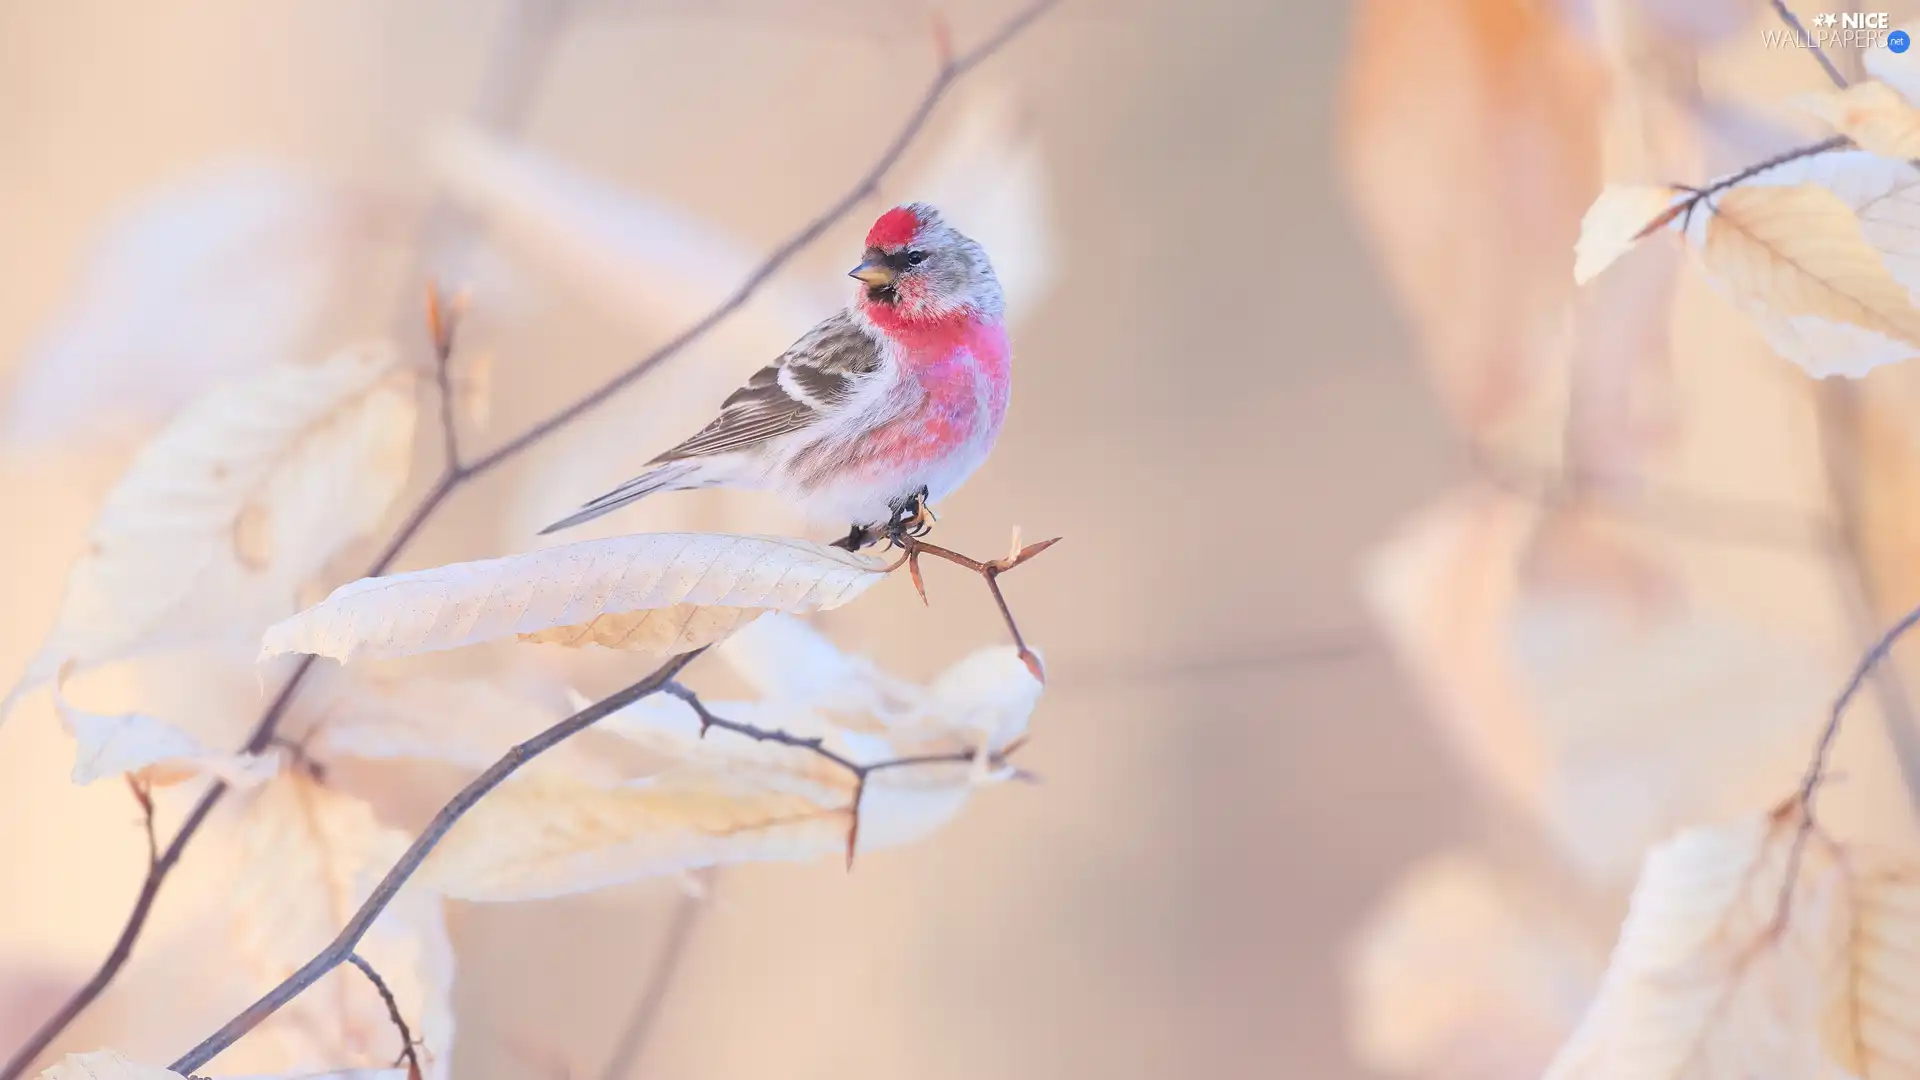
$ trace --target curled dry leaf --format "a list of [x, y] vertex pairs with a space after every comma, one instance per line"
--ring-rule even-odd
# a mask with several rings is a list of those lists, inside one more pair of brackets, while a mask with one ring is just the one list
[[345, 351], [316, 366], [280, 365], [212, 393], [184, 411], [142, 451], [106, 498], [88, 536], [87, 549], [70, 573], [57, 621], [20, 689], [41, 682], [69, 662], [83, 666], [120, 658], [149, 647], [208, 639], [282, 616], [293, 607], [298, 590], [346, 544], [374, 528], [406, 480], [416, 408], [415, 373], [401, 366], [393, 349], [382, 346]]
[[831, 716], [785, 702], [716, 703], [708, 708], [720, 718], [801, 739], [819, 738], [823, 747], [860, 766], [920, 755], [946, 755], [946, 760], [875, 769], [862, 785], [853, 771], [802, 746], [760, 740], [718, 727], [702, 736], [699, 717], [688, 704], [668, 696], [650, 697], [601, 721], [600, 729], [632, 739], [671, 762], [657, 775], [611, 790], [556, 776], [509, 781], [468, 813], [435, 851], [420, 874], [430, 886], [458, 899], [497, 901], [558, 896], [698, 867], [747, 861], [798, 861], [847, 854], [858, 799], [857, 854], [921, 839], [957, 814], [977, 784], [1006, 778], [979, 766], [1023, 734], [1040, 688], [1012, 648], [998, 648], [962, 661], [943, 694], [931, 694], [943, 712], [920, 714], [911, 731], [893, 731], [871, 716]]
[[1847, 936], [1846, 880], [1834, 848], [1817, 834], [1810, 836], [1793, 879], [1785, 923], [1777, 923], [1799, 816], [1781, 813], [1725, 826], [1689, 830], [1649, 852], [1596, 1001], [1546, 1073], [1546, 1080], [1685, 1077], [1712, 1080], [1759, 1076], [1813, 1079], [1824, 1075], [1820, 1028], [1828, 982], [1839, 973]]
[[[377, 821], [366, 803], [325, 787], [300, 769], [286, 771], [252, 795], [241, 818], [239, 863], [232, 889], [234, 939], [243, 959], [265, 985], [280, 981], [326, 946], [354, 913], [373, 884], [403, 852], [410, 837]], [[439, 899], [409, 889], [385, 911], [356, 950], [381, 974], [420, 1043], [428, 1080], [445, 1080], [454, 1030], [451, 1005], [452, 955]], [[296, 1069], [335, 1069], [348, 1065], [386, 1065], [395, 1058], [397, 1035], [378, 993], [359, 972], [343, 965], [297, 997], [261, 1029], [280, 1039]]]
[[1461, 851], [1433, 855], [1410, 868], [1367, 922], [1347, 970], [1355, 1048], [1363, 1063], [1384, 1073], [1444, 1080], [1536, 1080], [1580, 1018], [1604, 965], [1603, 948], [1548, 904], [1531, 903], [1474, 853]]
[[715, 653], [765, 699], [832, 712], [852, 712], [888, 716], [904, 713], [923, 695], [920, 687], [883, 671], [865, 657], [846, 653], [806, 620], [782, 614], [768, 614], [729, 638]]
[[[1797, 780], [1816, 720], [1830, 703], [1832, 677], [1817, 644], [1757, 625], [1708, 591], [1695, 567], [1666, 547], [1589, 514], [1550, 511], [1503, 493], [1468, 488], [1430, 509], [1371, 558], [1366, 590], [1398, 653], [1431, 702], [1435, 720], [1475, 779], [1542, 826], [1571, 864], [1597, 882], [1630, 878], [1647, 847], [1689, 822], [1723, 819], [1776, 796]], [[1869, 791], [1881, 778], [1856, 773], [1856, 787]]]
[[1913, 107], [1892, 86], [1876, 81], [1861, 81], [1842, 90], [1806, 97], [1797, 102], [1802, 110], [1822, 120], [1866, 151], [1889, 158], [1908, 159], [1920, 156], [1920, 110]]
[[1721, 193], [1696, 210], [1686, 228], [1711, 282], [1749, 313], [1774, 350], [1816, 376], [1861, 376], [1876, 366], [1911, 357], [1920, 350], [1920, 315], [1904, 286], [1892, 276], [1846, 201], [1823, 186], [1804, 184], [1791, 186], [1743, 185]]
[[1609, 184], [1600, 193], [1582, 219], [1579, 237], [1575, 245], [1574, 281], [1584, 285], [1602, 273], [1651, 231], [1658, 228], [1681, 196], [1670, 188], [1633, 184]]
[[694, 533], [659, 533], [615, 537], [556, 546], [525, 554], [355, 581], [339, 588], [323, 602], [268, 629], [260, 657], [306, 652], [345, 661], [358, 657], [404, 656], [515, 636], [577, 644], [601, 635], [626, 648], [673, 653], [710, 643], [740, 624], [728, 610], [805, 612], [836, 607], [853, 599], [885, 575], [885, 561], [794, 538]]
[[63, 676], [55, 680], [54, 701], [60, 720], [76, 741], [76, 757], [71, 779], [75, 784], [89, 784], [101, 778], [139, 772], [151, 783], [164, 784], [198, 775], [213, 776], [237, 788], [254, 787], [276, 774], [283, 764], [277, 751], [258, 755], [241, 752], [225, 752], [209, 748], [194, 735], [162, 719], [141, 713], [104, 714], [81, 708], [67, 699]]

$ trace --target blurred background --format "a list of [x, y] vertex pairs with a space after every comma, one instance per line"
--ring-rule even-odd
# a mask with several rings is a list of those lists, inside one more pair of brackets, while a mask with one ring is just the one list
[[[1779, 360], [1666, 249], [1650, 249], [1576, 294], [1570, 244], [1601, 179], [1700, 180], [1814, 135], [1779, 103], [1822, 82], [1804, 50], [1763, 48], [1767, 5], [1733, 0], [1065, 2], [956, 86], [875, 197], [800, 255], [735, 321], [528, 457], [461, 494], [402, 560], [407, 567], [527, 550], [539, 525], [626, 477], [834, 304], [867, 222], [889, 203], [927, 197], [991, 249], [1009, 287], [1018, 385], [999, 450], [941, 513], [940, 543], [997, 554], [1010, 527], [1067, 541], [1006, 585], [1051, 674], [1022, 763], [1045, 782], [990, 791], [932, 840], [860, 863], [727, 868], [698, 905], [667, 881], [542, 903], [453, 906], [460, 1077], [804, 1077], [1534, 1076], [1580, 1014], [1645, 847], [1680, 825], [1758, 811], [1786, 795], [1863, 635], [1917, 598], [1913, 378], [1897, 367], [1848, 387], [1813, 382]], [[460, 362], [490, 369], [490, 409], [472, 444], [495, 445], [668, 339], [871, 166], [937, 67], [936, 16], [965, 50], [1015, 9], [995, 3], [524, 0], [416, 3], [220, 0], [146, 6], [76, 0], [0, 10], [0, 374], [5, 374], [0, 667], [21, 667], [42, 639], [98, 498], [156, 424], [219, 379], [389, 332], [419, 350], [423, 275], [470, 291]], [[141, 878], [144, 840], [123, 787], [67, 783], [71, 744], [41, 694], [0, 731], [0, 1047], [11, 1049], [106, 952]], [[224, 961], [203, 912], [221, 879], [188, 859], [126, 974], [59, 1044], [167, 1061], [212, 1029], [235, 998], [199, 988]], [[977, 585], [934, 566], [928, 611], [897, 581], [820, 624], [899, 674], [922, 679], [1003, 630]], [[1877, 837], [1906, 833], [1905, 704], [1895, 686], [1849, 728], [1830, 815]], [[651, 501], [597, 528], [801, 529], [772, 501], [707, 493]], [[633, 659], [520, 650], [469, 661], [512, 669], [558, 665], [589, 694], [631, 681]], [[651, 1027], [634, 1027], [666, 952], [679, 964]]]

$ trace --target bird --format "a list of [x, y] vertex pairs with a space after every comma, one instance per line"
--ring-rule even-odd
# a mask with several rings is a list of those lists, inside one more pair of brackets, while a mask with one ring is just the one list
[[923, 535], [932, 522], [932, 506], [959, 488], [987, 458], [1002, 428], [1011, 393], [1011, 356], [1001, 288], [984, 247], [946, 223], [935, 206], [915, 201], [881, 213], [866, 235], [862, 260], [848, 274], [859, 282], [848, 305], [819, 323], [723, 401], [718, 416], [695, 434], [650, 460], [642, 473], [541, 531], [542, 535], [580, 525], [655, 493], [710, 488], [776, 490], [812, 516], [848, 522], [848, 534], [833, 544], [853, 552], [881, 540]]

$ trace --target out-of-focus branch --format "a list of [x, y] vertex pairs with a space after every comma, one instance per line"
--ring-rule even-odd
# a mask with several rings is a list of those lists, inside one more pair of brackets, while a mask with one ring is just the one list
[[[725, 300], [689, 328], [619, 374], [511, 440], [471, 462], [462, 462], [452, 426], [443, 435], [448, 456], [443, 470], [394, 533], [363, 576], [384, 575], [447, 498], [467, 482], [523, 452], [607, 400], [705, 336], [747, 302], [779, 269], [876, 191], [926, 125], [937, 105], [957, 82], [1057, 4], [1060, 0], [1033, 0], [974, 48], [955, 57], [945, 43], [940, 46], [940, 66], [920, 101], [868, 171], [842, 196], [763, 260]], [[190, 842], [229, 789], [216, 781], [194, 806], [169, 845], [152, 866], [117, 941], [94, 975], [0, 1069], [0, 1080], [16, 1080], [70, 1023], [99, 995], [123, 967], [150, 914], [160, 887]], [[315, 660], [304, 656], [262, 715], [244, 749], [256, 753], [269, 745]], [[479, 112], [516, 121], [526, 108], [513, 94], [528, 94], [537, 80], [524, 70], [517, 77], [489, 79]], [[501, 55], [512, 59], [505, 67], [532, 68], [550, 54], [550, 41], [527, 33], [517, 20]], [[439, 384], [443, 421], [451, 425], [450, 383], [443, 366]], [[553, 17], [537, 21], [545, 36], [557, 32], [559, 20], [556, 8]]]
[[397, 1060], [407, 1063], [409, 1080], [421, 1080], [422, 1073], [412, 1033], [389, 986], [368, 961], [355, 952], [347, 956], [347, 962], [357, 968], [376, 990], [401, 1038], [402, 1050]]
[[1837, 88], [1846, 89], [1850, 82], [1814, 39], [1810, 37], [1798, 18], [1784, 0], [1771, 0], [1772, 6], [1778, 16], [1787, 26], [1790, 32], [1807, 42], [1807, 46], [1826, 74]]
[[1784, 925], [1804, 846], [1815, 825], [1815, 805], [1819, 791], [1825, 780], [1832, 747], [1838, 735], [1847, 709], [1869, 677], [1886, 659], [1900, 639], [1920, 623], [1920, 606], [1910, 611], [1869, 645], [1834, 704], [1818, 738], [1794, 800], [1801, 815], [1798, 830], [1790, 852], [1778, 907], [1777, 923]]
[[577, 712], [514, 747], [448, 801], [372, 891], [335, 939], [321, 952], [173, 1064], [170, 1068], [184, 1075], [198, 1069], [339, 964], [348, 962], [361, 939], [454, 824], [489, 792], [536, 757], [612, 713], [663, 689], [694, 659], [705, 651], [704, 647], [675, 656], [645, 678]]
[[654, 1031], [693, 936], [707, 908], [707, 892], [712, 888], [712, 875], [708, 875], [699, 894], [691, 890], [679, 897], [656, 959], [650, 967], [645, 985], [607, 1060], [599, 1080], [626, 1080], [639, 1060]]
[[476, 461], [467, 469], [469, 474], [483, 473], [598, 406], [715, 328], [742, 306], [778, 271], [861, 203], [874, 194], [924, 128], [936, 108], [955, 84], [1053, 7], [1060, 0], [1033, 0], [973, 49], [953, 57], [942, 47], [942, 64], [912, 112], [865, 174], [821, 213], [770, 253], [721, 303], [687, 329], [588, 394]]

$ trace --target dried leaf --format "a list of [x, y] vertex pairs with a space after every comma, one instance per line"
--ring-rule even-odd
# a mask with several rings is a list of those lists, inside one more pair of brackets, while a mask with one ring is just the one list
[[[884, 576], [884, 561], [793, 538], [660, 532], [567, 544], [499, 559], [456, 564], [348, 583], [319, 604], [267, 630], [261, 658], [292, 652], [314, 653], [344, 661], [360, 656], [399, 656], [589, 624], [599, 618], [684, 605], [712, 608], [753, 608], [801, 612], [827, 609], [848, 602]], [[715, 640], [703, 633], [724, 633], [735, 625], [725, 617], [673, 623], [679, 636], [661, 647], [682, 650]]]
[[1910, 861], [1876, 860], [1877, 864], [1852, 869], [1852, 923], [1847, 948], [1849, 970], [1845, 978], [1835, 980], [1825, 1030], [1828, 1053], [1852, 1075], [1873, 1080], [1920, 1077], [1920, 870]]
[[1546, 904], [1527, 903], [1474, 853], [1450, 852], [1425, 858], [1407, 871], [1368, 921], [1348, 969], [1355, 1050], [1363, 1063], [1378, 1072], [1452, 1080], [1536, 1080], [1579, 1020], [1603, 967], [1602, 945], [1592, 942]]
[[815, 707], [825, 711], [867, 712], [877, 715], [895, 715], [910, 711], [922, 696], [921, 688], [883, 672], [867, 658], [848, 655], [806, 620], [781, 614], [768, 614], [730, 637], [715, 653], [765, 698], [800, 707]]
[[[1827, 655], [1810, 640], [1754, 624], [1747, 614], [1712, 596], [1669, 547], [1639, 538], [1592, 515], [1548, 512], [1519, 497], [1470, 489], [1431, 509], [1372, 559], [1367, 590], [1399, 653], [1430, 697], [1442, 732], [1478, 780], [1542, 827], [1571, 865], [1595, 881], [1610, 882], [1632, 875], [1647, 847], [1691, 821], [1722, 820], [1787, 791], [1803, 769], [1808, 738], [1833, 693]], [[1856, 774], [1856, 788], [1864, 791], [1871, 778]]]
[[926, 698], [942, 711], [918, 712], [910, 729], [891, 732], [873, 717], [832, 717], [784, 702], [714, 703], [711, 712], [730, 721], [813, 739], [848, 761], [863, 764], [931, 754], [955, 755], [956, 760], [883, 768], [870, 773], [862, 789], [852, 771], [803, 747], [761, 741], [718, 727], [701, 735], [699, 718], [689, 706], [668, 696], [649, 697], [602, 720], [598, 729], [634, 740], [674, 762], [660, 774], [610, 790], [555, 776], [508, 782], [461, 820], [436, 850], [421, 875], [445, 895], [472, 900], [509, 900], [556, 896], [699, 867], [746, 861], [794, 861], [846, 854], [856, 796], [859, 800], [858, 853], [920, 839], [959, 813], [976, 784], [1005, 778], [980, 768], [973, 754], [1002, 750], [1023, 734], [1040, 687], [1010, 648], [989, 659], [968, 658]]
[[[324, 787], [300, 770], [289, 770], [255, 792], [243, 813], [238, 872], [232, 887], [235, 942], [244, 960], [263, 983], [279, 982], [330, 942], [410, 840], [405, 834], [380, 824], [364, 802]], [[438, 898], [409, 889], [383, 913], [356, 950], [383, 976], [422, 1045], [428, 1080], [445, 1080], [454, 1029], [451, 1005], [452, 955]], [[306, 1068], [387, 1065], [396, 1053], [394, 1028], [378, 993], [357, 970], [343, 966], [304, 992], [269, 1022]]]
[[1854, 212], [1866, 242], [1875, 249], [1892, 275], [1906, 287], [1911, 301], [1920, 297], [1920, 169], [1908, 161], [1890, 159], [1862, 151], [1845, 151], [1809, 156], [1766, 171], [1744, 183], [1750, 187], [1774, 187], [1815, 184], [1831, 191]]
[[520, 635], [521, 641], [576, 647], [590, 645], [656, 654], [673, 653], [725, 638], [763, 613], [762, 608], [704, 606], [696, 604], [676, 604], [662, 608], [602, 615], [586, 623], [555, 628]]
[[1805, 97], [1798, 102], [1801, 109], [1825, 122], [1840, 133], [1848, 136], [1863, 150], [1889, 158], [1910, 159], [1920, 155], [1920, 111], [1907, 103], [1895, 89], [1883, 82], [1863, 81], [1838, 91]]
[[182, 1080], [180, 1075], [164, 1068], [136, 1063], [110, 1049], [83, 1053], [72, 1053], [39, 1074], [42, 1080]]
[[1782, 814], [1719, 827], [1690, 829], [1649, 853], [1598, 997], [1578, 1029], [1546, 1072], [1546, 1080], [1626, 1078], [1815, 1078], [1824, 1075], [1819, 1031], [1827, 981], [1837, 971], [1848, 932], [1844, 876], [1829, 844], [1812, 837], [1794, 879], [1788, 918], [1783, 926], [1774, 925], [1798, 818]]
[[1900, 54], [1884, 48], [1870, 48], [1862, 51], [1864, 66], [1870, 76], [1890, 86], [1910, 104], [1920, 107], [1920, 54], [1910, 50]]
[[[438, 761], [477, 770], [493, 765], [509, 748], [561, 720], [572, 711], [558, 695], [541, 697], [486, 679], [461, 679], [420, 676], [381, 679], [358, 677], [356, 669], [335, 669], [302, 696], [301, 720], [312, 724], [311, 749], [321, 758], [409, 759]], [[618, 771], [580, 751], [576, 741], [552, 749], [524, 767], [528, 770], [560, 770], [589, 784], [610, 785], [621, 779]]]
[[1340, 164], [1361, 221], [1419, 338], [1421, 357], [1454, 425], [1478, 438], [1511, 422], [1543, 389], [1541, 355], [1560, 338], [1563, 312], [1575, 286], [1566, 269], [1583, 212], [1601, 186], [1600, 127], [1606, 85], [1598, 58], [1571, 22], [1569, 5], [1521, 3], [1514, 0], [1368, 0], [1356, 9], [1343, 96]]
[[[748, 274], [759, 258], [750, 248], [683, 210], [614, 186], [531, 147], [519, 145], [474, 128], [452, 128], [431, 148], [430, 161], [454, 202], [486, 217], [495, 230], [539, 269], [553, 271], [614, 318], [642, 330], [678, 324], [718, 302]], [[830, 297], [814, 298], [775, 282], [745, 312], [761, 325], [744, 328], [778, 348], [825, 310]]]
[[372, 218], [347, 193], [280, 165], [250, 162], [210, 169], [150, 196], [112, 222], [90, 255], [76, 296], [28, 352], [8, 402], [5, 436], [25, 444], [94, 440], [159, 422], [218, 382], [252, 373], [265, 361], [305, 350], [339, 282], [358, 230], [364, 233]]
[[42, 681], [67, 662], [89, 665], [123, 657], [145, 648], [245, 632], [291, 611], [298, 590], [346, 544], [370, 531], [384, 514], [407, 476], [415, 411], [414, 374], [400, 366], [391, 348], [348, 350], [316, 366], [281, 365], [212, 393], [178, 416], [137, 458], [106, 499], [89, 534], [88, 549], [71, 571], [57, 621], [20, 689]]
[[1824, 186], [1738, 186], [1713, 198], [1711, 212], [1697, 211], [1687, 229], [1711, 281], [1751, 315], [1772, 348], [1816, 376], [1861, 376], [1874, 367], [1920, 353], [1920, 311], [1865, 237], [1860, 223], [1845, 201]]
[[1682, 196], [1669, 188], [1634, 184], [1609, 184], [1600, 193], [1582, 219], [1580, 234], [1575, 246], [1574, 281], [1584, 285], [1602, 273], [1647, 234]]
[[279, 753], [255, 754], [214, 751], [188, 732], [164, 720], [141, 713], [104, 714], [80, 708], [67, 699], [63, 676], [54, 683], [54, 703], [63, 724], [76, 741], [76, 758], [71, 779], [76, 784], [90, 784], [100, 778], [141, 771], [162, 785], [197, 775], [213, 776], [237, 788], [251, 788], [274, 776], [284, 764]]

